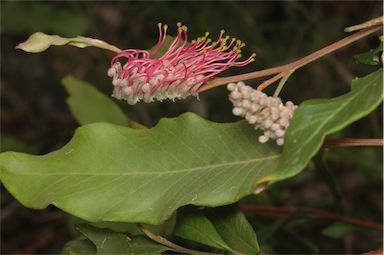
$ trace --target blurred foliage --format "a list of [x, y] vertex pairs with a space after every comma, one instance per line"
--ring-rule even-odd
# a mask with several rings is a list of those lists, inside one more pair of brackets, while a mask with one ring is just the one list
[[350, 234], [357, 232], [366, 232], [367, 230], [363, 228], [352, 225], [339, 222], [334, 223], [322, 230], [322, 234], [329, 237], [336, 239], [338, 239]]
[[63, 36], [75, 36], [84, 34], [88, 27], [89, 23], [87, 19], [69, 10], [56, 7], [45, 4], [27, 3], [22, 4], [18, 3], [6, 2], [2, 4], [2, 25], [4, 33], [11, 33], [17, 34], [24, 33], [32, 33], [36, 31], [44, 31], [59, 34]]
[[[111, 95], [112, 85], [106, 73], [113, 54], [99, 49], [66, 47], [52, 48], [41, 54], [30, 54], [14, 49], [17, 44], [27, 39], [30, 34], [38, 31], [65, 36], [75, 36], [80, 35], [98, 38], [122, 48], [151, 48], [157, 41], [157, 23], [161, 22], [169, 25], [170, 36], [176, 35], [176, 23], [180, 21], [187, 25], [190, 38], [195, 38], [209, 31], [214, 39], [223, 27], [228, 34], [246, 42], [242, 55], [247, 56], [253, 52], [257, 53], [256, 62], [243, 68], [232, 68], [222, 75], [233, 75], [275, 66], [290, 62], [345, 36], [343, 28], [382, 15], [382, 1], [291, 1], [283, 2], [221, 1], [187, 2], [181, 1], [101, 2], [27, 2], [9, 1], [1, 3], [1, 85], [1, 151], [14, 150], [38, 154], [43, 154], [59, 148], [69, 140], [78, 124], [72, 116], [65, 102], [68, 94], [60, 84], [62, 78], [71, 72], [77, 78], [94, 84], [107, 95]], [[276, 184], [258, 196], [246, 198], [244, 202], [262, 205], [312, 207], [330, 211], [341, 210], [341, 213], [382, 223], [382, 148], [331, 148], [327, 157], [327, 164], [341, 192], [341, 209], [334, 208], [331, 190], [317, 164], [310, 164], [306, 171], [291, 180]], [[262, 250], [267, 253], [342, 253], [347, 254], [360, 253], [382, 247], [382, 232], [373, 230], [355, 231], [344, 226], [324, 220], [301, 217], [285, 217], [275, 218], [250, 214], [246, 216], [256, 231]], [[298, 103], [311, 98], [327, 98], [337, 96], [349, 91], [350, 81], [357, 76], [364, 76], [378, 67], [356, 63], [353, 56], [377, 48], [377, 37], [370, 36], [298, 70], [290, 77], [281, 95], [284, 100], [291, 100]], [[2, 192], [2, 253], [58, 253], [70, 238], [63, 214], [51, 207], [43, 214], [17, 206], [8, 192]], [[239, 119], [231, 115], [231, 104], [227, 99], [227, 92], [224, 86], [201, 94], [199, 102], [192, 98], [182, 101], [145, 104], [130, 106], [123, 102], [117, 102], [129, 118], [152, 127], [163, 117], [175, 117], [186, 111], [194, 112], [205, 118], [219, 122], [229, 122]], [[376, 112], [338, 133], [338, 137], [382, 138], [382, 106]], [[248, 83], [255, 86], [263, 80], [257, 79]]]

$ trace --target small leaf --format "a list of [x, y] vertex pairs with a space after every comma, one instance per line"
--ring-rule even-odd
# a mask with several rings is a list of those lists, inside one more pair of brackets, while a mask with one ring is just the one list
[[106, 122], [120, 125], [127, 126], [129, 120], [119, 107], [108, 97], [102, 93], [98, 91], [95, 87], [88, 83], [77, 79], [69, 74], [61, 81], [70, 96], [67, 100], [67, 102], [74, 117], [82, 125], [97, 122]]
[[16, 46], [17, 49], [21, 49], [27, 52], [36, 53], [44, 51], [53, 45], [57, 46], [70, 45], [75, 46], [81, 48], [92, 46], [113, 51], [116, 52], [120, 52], [121, 50], [115, 46], [109, 44], [103, 41], [96, 39], [80, 36], [75, 37], [71, 38], [64, 38], [57, 35], [48, 35], [41, 32], [36, 32], [29, 37], [26, 41]]
[[178, 214], [177, 224], [175, 228], [175, 235], [185, 239], [193, 241], [223, 250], [226, 250], [232, 252], [236, 252], [228, 246], [221, 237], [211, 222], [201, 211], [195, 210], [181, 210]]
[[64, 248], [62, 252], [62, 254], [75, 255], [92, 254], [96, 254], [96, 248], [95, 246], [91, 241], [87, 240], [73, 240], [71, 241], [66, 243]]
[[354, 58], [360, 63], [368, 65], [376, 65], [380, 64], [380, 57], [383, 51], [383, 42], [381, 41], [379, 46], [377, 48], [369, 50], [369, 51], [364, 53], [355, 55]]
[[108, 229], [102, 229], [98, 228], [85, 224], [81, 224], [76, 227], [84, 236], [94, 243], [97, 250], [97, 254], [159, 254], [167, 249], [167, 247], [157, 244], [143, 236], [134, 236], [130, 237], [125, 234], [112, 231]]
[[207, 215], [217, 231], [226, 243], [230, 247], [238, 252], [249, 254], [254, 254], [260, 250], [259, 247], [256, 235], [252, 227], [247, 220], [243, 213], [235, 206], [226, 206], [208, 210]]
[[153, 242], [153, 241], [148, 239], [147, 237], [140, 235], [137, 236], [134, 236], [133, 235], [131, 245], [132, 243], [132, 247], [131, 247], [133, 254], [136, 254], [141, 255], [146, 254], [150, 255], [159, 254], [169, 249], [166, 247]]
[[240, 212], [236, 206], [225, 206], [216, 208], [201, 210], [191, 209], [187, 208], [179, 212], [177, 224], [175, 230], [176, 235], [182, 238], [193, 241], [233, 253], [255, 254], [260, 250], [254, 230], [241, 211]]
[[97, 250], [97, 254], [128, 254], [131, 248], [130, 242], [130, 238], [124, 234], [115, 232], [111, 230], [105, 229], [101, 229], [84, 224], [82, 224], [77, 226], [77, 230], [79, 231], [87, 238], [93, 243], [95, 244]]

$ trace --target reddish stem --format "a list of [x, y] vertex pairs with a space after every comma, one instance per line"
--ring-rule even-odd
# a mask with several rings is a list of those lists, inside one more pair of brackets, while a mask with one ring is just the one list
[[202, 92], [218, 86], [226, 84], [232, 82], [248, 80], [268, 76], [274, 74], [285, 72], [301, 67], [317, 59], [338, 49], [343, 47], [364, 37], [382, 28], [382, 25], [367, 28], [359, 31], [336, 42], [329, 45], [300, 59], [291, 63], [276, 67], [262, 70], [239, 75], [224, 77], [220, 77], [212, 79], [206, 82], [203, 86], [199, 88], [198, 92]]
[[327, 219], [339, 221], [355, 225], [374, 229], [378, 230], [383, 231], [383, 225], [363, 219], [357, 219], [349, 216], [333, 213], [326, 212], [318, 210], [307, 208], [283, 207], [262, 206], [245, 204], [240, 204], [240, 209], [247, 213], [251, 213], [263, 215], [273, 217], [281, 217], [289, 215], [300, 214], [310, 217], [314, 218]]
[[360, 146], [384, 146], [384, 142], [383, 139], [359, 139], [347, 138], [344, 138], [340, 139], [326, 139], [323, 145], [323, 148], [336, 147], [341, 147]]

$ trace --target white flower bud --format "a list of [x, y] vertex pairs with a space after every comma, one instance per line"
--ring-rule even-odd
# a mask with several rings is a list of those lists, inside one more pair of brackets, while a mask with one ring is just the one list
[[250, 108], [251, 104], [252, 103], [248, 100], [243, 100], [242, 102], [242, 106], [245, 108]]
[[268, 129], [269, 128], [272, 126], [273, 122], [270, 120], [268, 119], [264, 121], [264, 128]]
[[271, 130], [275, 131], [279, 129], [281, 127], [277, 124], [275, 123], [273, 123], [270, 128]]
[[258, 139], [260, 143], [266, 143], [269, 139], [269, 137], [264, 135], [261, 136], [260, 135]]
[[233, 114], [237, 116], [243, 116], [250, 124], [254, 125], [255, 130], [260, 129], [265, 133], [258, 139], [260, 143], [264, 143], [271, 139], [275, 139], [277, 145], [284, 145], [284, 135], [294, 111], [297, 107], [292, 102], [288, 101], [285, 106], [282, 102], [280, 98], [274, 97], [269, 97], [265, 94], [250, 87], [245, 85], [242, 81], [236, 84], [232, 83], [228, 84], [228, 88], [231, 92], [229, 96], [230, 101], [234, 104]]
[[237, 116], [241, 116], [243, 114], [243, 110], [241, 108], [237, 107], [235, 107], [235, 109], [234, 107], [232, 111], [233, 113], [233, 114]]
[[260, 109], [262, 108], [258, 105], [259, 104], [253, 103], [251, 106], [251, 111], [255, 113]]
[[258, 116], [252, 115], [248, 118], [248, 122], [251, 124], [255, 124], [256, 123], [258, 119], [257, 117]]
[[285, 133], [282, 129], [279, 129], [275, 131], [276, 136], [279, 137], [283, 137]]
[[230, 95], [231, 98], [235, 100], [242, 98], [241, 97], [241, 93], [236, 90], [234, 91], [232, 91]]
[[236, 84], [234, 83], [230, 83], [227, 85], [227, 89], [230, 91], [233, 91], [237, 89]]

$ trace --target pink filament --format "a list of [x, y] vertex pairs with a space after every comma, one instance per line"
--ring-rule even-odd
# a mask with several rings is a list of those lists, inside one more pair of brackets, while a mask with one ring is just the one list
[[[184, 86], [186, 81], [189, 80], [188, 86], [196, 91], [196, 86], [201, 86], [203, 82], [215, 76], [219, 73], [224, 71], [232, 66], [236, 66], [240, 67], [248, 64], [254, 61], [254, 55], [243, 61], [237, 61], [240, 57], [240, 49], [245, 45], [233, 39], [228, 41], [229, 37], [223, 38], [224, 31], [221, 32], [219, 37], [216, 42], [211, 43], [210, 39], [207, 39], [208, 33], [203, 37], [187, 45], [188, 37], [187, 32], [187, 28], [178, 23], [178, 33], [165, 53], [159, 58], [154, 57], [160, 48], [164, 43], [167, 32], [167, 26], [162, 26], [159, 23], [159, 38], [151, 53], [145, 50], [135, 49], [127, 49], [117, 54], [111, 61], [111, 68], [120, 61], [123, 66], [121, 71], [117, 75], [118, 79], [126, 80], [129, 88], [140, 76], [145, 78], [134, 90], [133, 97], [139, 94], [144, 84], [149, 83], [150, 79], [161, 73], [164, 77], [155, 84], [151, 84], [150, 94], [152, 94], [162, 88], [168, 89], [169, 85], [176, 81]], [[194, 78], [194, 83], [189, 85], [191, 78]], [[137, 71], [132, 73], [133, 69]]]

